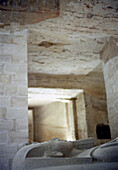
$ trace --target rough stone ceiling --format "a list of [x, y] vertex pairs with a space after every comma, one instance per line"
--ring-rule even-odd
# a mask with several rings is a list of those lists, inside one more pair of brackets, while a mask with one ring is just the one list
[[[80, 1], [78, 0], [60, 0], [60, 17], [49, 19], [45, 21], [35, 24], [23, 25], [25, 26], [19, 25], [20, 29], [28, 29], [28, 72], [32, 74], [36, 74], [63, 75], [87, 75], [91, 72], [95, 70], [101, 64], [99, 53], [105, 44], [108, 40], [110, 36], [118, 37], [118, 1], [112, 0], [106, 1], [108, 0], [101, 0], [97, 1], [89, 0], [91, 1], [85, 0]], [[96, 71], [100, 71], [101, 68]]]
[[100, 60], [99, 53], [102, 48], [111, 35], [118, 36], [118, 16], [117, 9], [118, 1], [109, 1], [103, 0], [92, 2], [94, 1], [88, 1], [84, 0], [80, 2], [75, 0], [76, 1], [71, 1], [64, 6], [61, 0], [61, 16], [57, 18], [52, 19], [33, 25], [28, 25], [24, 27], [29, 29], [28, 50], [28, 73], [52, 74], [61, 75], [65, 74], [86, 75], [92, 71], [96, 69], [96, 67], [100, 64]]
[[28, 106], [30, 107], [34, 107], [42, 105], [51, 103], [52, 102], [59, 101], [63, 102], [67, 101], [66, 102], [71, 99], [74, 98], [76, 98], [79, 94], [83, 92], [83, 90], [79, 89], [81, 90], [71, 89], [72, 90], [68, 89], [60, 89], [44, 88], [28, 88]]
[[[50, 40], [46, 41], [42, 41], [43, 45], [39, 45], [42, 43], [39, 43], [37, 49], [36, 46], [33, 54], [33, 45], [30, 49], [30, 50], [32, 50], [31, 54], [29, 51], [29, 72], [35, 73], [52, 74], [87, 74], [90, 72], [99, 65], [100, 61], [99, 52], [100, 48], [100, 44], [99, 46], [97, 46], [97, 42], [95, 39], [79, 37], [78, 39], [72, 38], [69, 40], [60, 33], [59, 33], [61, 41], [58, 40], [54, 42], [54, 39], [49, 34]], [[52, 44], [50, 46], [46, 47], [44, 47], [48, 44]], [[55, 33], [53, 33], [54, 37]], [[52, 38], [53, 40], [50, 39]]]

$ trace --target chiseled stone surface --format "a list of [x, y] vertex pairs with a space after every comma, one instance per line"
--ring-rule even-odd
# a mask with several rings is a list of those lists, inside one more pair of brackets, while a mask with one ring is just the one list
[[[92, 1], [82, 0], [84, 1], [68, 0], [63, 2], [61, 0], [61, 13], [60, 17], [41, 22], [33, 25], [20, 26], [21, 29], [28, 28], [29, 32], [28, 37], [28, 61], [29, 83], [29, 87], [67, 88], [70, 89], [84, 89], [85, 98], [86, 114], [88, 132], [89, 136], [94, 136], [96, 140], [96, 125], [99, 123], [109, 124], [107, 112], [106, 97], [101, 61], [99, 53], [104, 46], [109, 40], [111, 35], [112, 36], [118, 37], [118, 30], [117, 1], [113, 0]], [[23, 97], [23, 91], [18, 88], [11, 91], [8, 85], [19, 86], [21, 83], [25, 88], [27, 85], [27, 74], [26, 70], [27, 58], [27, 52], [26, 48], [27, 36], [17, 32], [11, 35], [9, 31], [4, 30], [0, 35], [0, 85], [3, 90], [0, 90], [0, 121], [9, 117], [6, 107], [13, 107], [15, 110], [15, 100], [22, 103], [22, 99], [26, 97], [26, 92]], [[114, 57], [112, 60], [108, 61], [109, 57], [105, 60], [106, 64], [104, 67], [104, 73], [106, 76], [105, 80], [107, 85], [108, 107], [109, 113], [114, 113], [109, 115], [109, 119], [111, 119], [114, 126], [112, 126], [113, 135], [116, 135], [116, 130], [117, 120], [113, 117], [118, 114], [117, 107], [117, 96], [118, 72], [116, 72], [117, 64], [117, 57]], [[1, 132], [1, 143], [6, 144], [11, 141], [16, 145], [20, 148], [19, 135], [22, 137], [22, 142], [25, 142], [27, 137], [25, 132], [21, 135], [18, 130], [17, 131], [11, 130], [8, 134], [8, 129]], [[2, 170], [8, 168], [8, 162], [12, 162], [4, 157], [0, 158], [0, 165]], [[16, 121], [13, 119], [13, 130], [19, 129], [19, 123], [16, 127]], [[17, 30], [17, 23], [16, 27], [12, 25], [13, 30]], [[22, 107], [25, 109], [26, 99]], [[16, 109], [20, 109], [18, 104]], [[12, 94], [12, 102], [10, 94]], [[113, 102], [113, 106], [111, 106], [112, 100]], [[25, 48], [23, 47], [25, 41]], [[11, 116], [13, 118], [13, 111]], [[20, 115], [18, 119], [21, 119]], [[109, 82], [107, 83], [108, 78]]]
[[[28, 126], [27, 109], [27, 64], [25, 63], [27, 60], [27, 32], [26, 30], [19, 32], [14, 32], [10, 33], [10, 32], [6, 30], [6, 32], [4, 32], [0, 31], [0, 169], [3, 170], [9, 170], [10, 166], [11, 166], [12, 160], [15, 154], [18, 150], [19, 144], [22, 145], [27, 142], [28, 138], [28, 129], [27, 124]], [[25, 119], [25, 123], [22, 127], [22, 124]], [[24, 89], [25, 89], [25, 93], [23, 94]], [[19, 52], [21, 51], [25, 52], [23, 53]], [[22, 41], [19, 40], [21, 39]], [[17, 63], [15, 62], [18, 61]]]
[[[107, 102], [108, 114], [112, 138], [114, 138], [118, 136], [118, 129], [116, 128], [118, 123], [118, 88], [117, 90], [118, 84], [118, 46], [112, 44], [111, 48], [108, 48], [109, 46], [113, 41], [111, 40], [105, 47], [103, 50], [103, 53], [101, 53], [101, 56], [103, 60], [103, 67], [105, 82], [107, 97]], [[114, 49], [113, 57], [111, 56], [107, 62], [104, 61], [104, 56], [106, 52], [110, 54], [110, 52]], [[115, 57], [114, 55], [115, 53], [116, 55]]]
[[109, 124], [107, 112], [106, 95], [101, 61], [99, 53], [112, 36], [118, 37], [118, 30], [117, 5], [117, 1], [105, 1], [107, 0], [99, 1], [86, 1], [88, 0], [78, 1], [75, 0], [71, 1], [68, 0], [64, 2], [60, 1], [61, 5], [61, 12], [60, 17], [41, 22], [33, 25], [25, 25], [20, 28], [28, 28], [29, 32], [28, 41], [28, 73], [29, 87], [40, 87], [53, 88], [84, 89], [86, 110], [87, 126], [89, 137], [94, 136], [96, 140], [96, 125], [99, 123]]
[[[117, 1], [95, 1], [94, 4], [90, 1], [85, 0], [80, 2], [75, 0], [70, 2], [70, 3], [66, 0], [65, 3], [67, 3], [64, 8], [61, 4], [62, 11], [61, 9], [61, 16], [57, 18], [47, 20], [33, 25], [24, 26], [29, 29], [28, 48], [28, 54], [29, 52], [28, 58], [29, 68], [28, 66], [29, 73], [62, 74], [76, 74], [74, 75], [83, 74], [87, 74], [95, 68], [100, 62], [99, 56], [99, 52], [106, 42], [107, 41], [105, 37], [108, 36], [113, 35], [117, 36], [118, 32], [117, 11], [116, 6], [117, 8]], [[89, 13], [93, 16], [87, 17]]]

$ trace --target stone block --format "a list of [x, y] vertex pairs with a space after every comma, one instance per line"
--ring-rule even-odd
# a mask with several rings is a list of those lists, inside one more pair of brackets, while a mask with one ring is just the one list
[[21, 64], [17, 65], [19, 67], [18, 72], [24, 75], [26, 72], [27, 74], [27, 64], [23, 63], [25, 64]]
[[[23, 97], [28, 95], [25, 91], [27, 88], [21, 88], [17, 88], [17, 85], [21, 86], [25, 85], [25, 87], [27, 86], [27, 35], [24, 34], [27, 32], [17, 33], [3, 32], [5, 33], [0, 34], [0, 169], [3, 170], [8, 170], [14, 156], [18, 149], [18, 148], [17, 144], [12, 144], [16, 142], [20, 145], [26, 143], [28, 140], [28, 129], [27, 125], [25, 128], [25, 120], [27, 123], [27, 114], [28, 116], [27, 109], [27, 98]], [[17, 97], [17, 95], [22, 96], [22, 100], [20, 97]], [[21, 132], [20, 126], [24, 130]], [[16, 127], [16, 118], [18, 122]], [[18, 130], [20, 131], [16, 131], [16, 128], [20, 129]], [[7, 143], [13, 142], [11, 145]], [[21, 109], [16, 109], [16, 108], [20, 108]], [[18, 49], [23, 49], [21, 50]], [[21, 108], [26, 108], [24, 109]], [[22, 121], [23, 118], [23, 123]]]
[[16, 30], [13, 34], [13, 37], [14, 39], [17, 38], [17, 41], [19, 37], [21, 40], [21, 37], [23, 41], [22, 42], [22, 43], [17, 42], [22, 45], [27, 44], [27, 32], [28, 34], [27, 29], [25, 29], [21, 31], [19, 31], [19, 24], [13, 23], [13, 26], [16, 25], [14, 26], [18, 28], [17, 31]]
[[5, 119], [6, 117], [6, 107], [0, 107], [0, 119]]
[[4, 130], [4, 131], [1, 132], [0, 130], [0, 143], [4, 143], [3, 144], [7, 143], [9, 138], [8, 137], [8, 132]]
[[0, 74], [0, 84], [10, 84], [11, 82], [11, 75], [4, 74]]
[[27, 41], [26, 38], [25, 38], [21, 35], [15, 35], [12, 39], [12, 43], [14, 44], [18, 44], [22, 46], [22, 45], [26, 46], [27, 45]]
[[0, 97], [2, 95], [3, 97], [4, 93], [4, 85], [0, 85]]
[[28, 88], [25, 86], [18, 86], [17, 89], [17, 95], [20, 96], [28, 96]]
[[0, 73], [2, 73], [3, 75], [4, 71], [4, 64], [0, 64]]
[[25, 64], [23, 63], [27, 64], [27, 60], [19, 57], [12, 56], [11, 58], [11, 62], [14, 64], [16, 64], [20, 63], [21, 64]]
[[13, 120], [4, 120], [0, 121], [0, 130], [12, 130], [14, 126]]
[[10, 105], [10, 101], [9, 97], [3, 97], [5, 96], [1, 97], [0, 98], [0, 106], [5, 107], [9, 107]]
[[23, 130], [27, 130], [28, 128], [28, 119], [24, 119], [20, 120], [16, 120], [16, 130], [18, 131]]
[[19, 71], [19, 69], [18, 65], [9, 63], [10, 64], [5, 64], [4, 69], [5, 74], [18, 73]]
[[12, 97], [11, 100], [11, 107], [20, 108], [27, 108], [28, 104], [28, 100], [27, 97]]
[[10, 56], [15, 54], [15, 51], [17, 54], [17, 47], [16, 49], [17, 46], [13, 44], [14, 45], [10, 44], [9, 45], [7, 44], [0, 44], [0, 47], [1, 55], [6, 55], [4, 56], [9, 55], [10, 55]]
[[24, 144], [28, 142], [28, 131], [24, 130], [25, 131], [9, 131], [9, 143], [13, 143], [11, 144], [15, 143], [20, 144]]
[[7, 114], [6, 112], [6, 118], [9, 119], [13, 119], [20, 120], [25, 119], [26, 120], [28, 116], [28, 111], [25, 107], [25, 109], [18, 108], [20, 109], [12, 108], [7, 108], [7, 112], [6, 110]]
[[3, 44], [10, 44], [11, 42], [11, 36], [6, 35], [8, 34], [3, 34], [1, 35], [0, 36], [0, 43]]
[[11, 85], [6, 85], [5, 88], [5, 95], [8, 96], [16, 96], [17, 92], [17, 86]]
[[27, 74], [26, 73], [24, 74], [19, 74], [21, 73], [13, 75], [12, 76], [12, 84], [17, 85], [26, 85], [27, 87]]
[[[16, 65], [16, 63], [12, 63], [11, 65], [11, 63], [7, 64], [5, 64], [4, 68], [4, 72], [5, 74], [18, 73], [22, 74], [27, 73], [27, 64], [20, 64], [19, 61]], [[19, 56], [19, 58], [20, 58], [20, 57]]]
[[[27, 52], [26, 51], [27, 49], [24, 50], [24, 48], [22, 48], [23, 49], [18, 52], [20, 53], [16, 53], [16, 54], [11, 56], [11, 62], [14, 64], [19, 64], [17, 63], [22, 64], [27, 64]], [[21, 48], [21, 47], [20, 45], [19, 48]]]
[[11, 61], [11, 56], [2, 54], [0, 54], [0, 63], [10, 63]]

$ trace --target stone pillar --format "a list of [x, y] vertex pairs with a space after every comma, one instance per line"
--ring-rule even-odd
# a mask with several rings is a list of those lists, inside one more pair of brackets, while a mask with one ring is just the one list
[[76, 104], [77, 112], [77, 123], [78, 129], [77, 127], [78, 131], [78, 139], [83, 139], [88, 138], [88, 134], [87, 121], [86, 112], [85, 103], [84, 96], [83, 92], [81, 93], [77, 96]]
[[18, 150], [20, 146], [28, 142], [28, 113], [27, 92], [27, 39], [27, 30], [23, 30], [25, 31], [9, 33], [11, 32], [10, 31], [0, 32], [0, 169], [3, 170], [9, 170], [12, 163], [12, 159]]
[[118, 130], [117, 125], [118, 127], [118, 48], [117, 43], [115, 39], [111, 37], [107, 43], [102, 50], [100, 54], [101, 56], [102, 63], [104, 75], [105, 85], [106, 86], [107, 102], [108, 115], [109, 121], [111, 132], [111, 137], [113, 138], [118, 137]]
[[67, 117], [66, 115], [67, 119], [67, 140], [74, 141], [72, 140], [76, 140], [75, 131], [75, 124], [74, 115], [73, 104], [73, 100], [67, 100], [66, 107], [66, 113]]

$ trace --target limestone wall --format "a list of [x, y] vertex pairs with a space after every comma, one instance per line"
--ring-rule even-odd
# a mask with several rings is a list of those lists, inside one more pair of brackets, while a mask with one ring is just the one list
[[27, 109], [27, 31], [25, 30], [21, 32], [17, 32], [11, 33], [10, 32], [5, 30], [4, 32], [0, 32], [0, 169], [3, 170], [8, 170], [11, 165], [12, 161], [13, 158], [16, 152], [18, 151], [19, 147], [28, 141], [28, 130]]
[[104, 83], [103, 74], [101, 71], [102, 70], [101, 66], [97, 68], [98, 72], [94, 71], [92, 72], [88, 75], [55, 75], [35, 74], [30, 74], [29, 77], [30, 78], [29, 82], [29, 86], [32, 87], [39, 87], [58, 88], [78, 89], [84, 89], [84, 93], [86, 112], [87, 126], [88, 132], [88, 136], [91, 137], [95, 137], [96, 140], [96, 126], [99, 122], [100, 123], [108, 124], [107, 106], [106, 103], [106, 96]]
[[84, 90], [85, 103], [88, 134], [89, 137], [93, 136], [97, 140], [96, 133], [96, 125], [102, 123], [109, 124], [107, 110], [106, 95], [106, 91], [104, 81], [102, 66], [99, 53], [111, 35], [118, 36], [117, 8], [116, 7], [118, 2], [110, 0], [108, 1], [104, 0], [100, 1], [85, 0], [81, 1], [73, 0], [65, 0], [64, 2], [60, 0], [61, 9], [61, 13], [60, 17], [52, 19], [33, 25], [26, 25], [25, 27], [29, 29], [28, 46], [28, 59], [29, 87], [38, 87], [59, 88], [82, 89]]
[[43, 105], [37, 108], [35, 108], [34, 113], [34, 121], [35, 137], [35, 141], [39, 141], [42, 142], [47, 140], [47, 141], [52, 139], [53, 138], [57, 137], [61, 139], [67, 139], [67, 123], [65, 109], [65, 104], [61, 102], [55, 102], [45, 105]]
[[77, 98], [76, 103], [77, 118], [78, 123], [77, 121], [78, 131], [78, 139], [86, 139], [88, 136], [87, 122], [87, 118], [85, 106], [84, 95], [83, 93], [80, 93]]
[[101, 52], [101, 56], [103, 67], [105, 83], [106, 90], [107, 96], [107, 105], [109, 121], [111, 132], [112, 139], [113, 138], [118, 137], [118, 127], [117, 129], [118, 123], [118, 48], [117, 43], [115, 39], [111, 38], [106, 44], [102, 51]]

